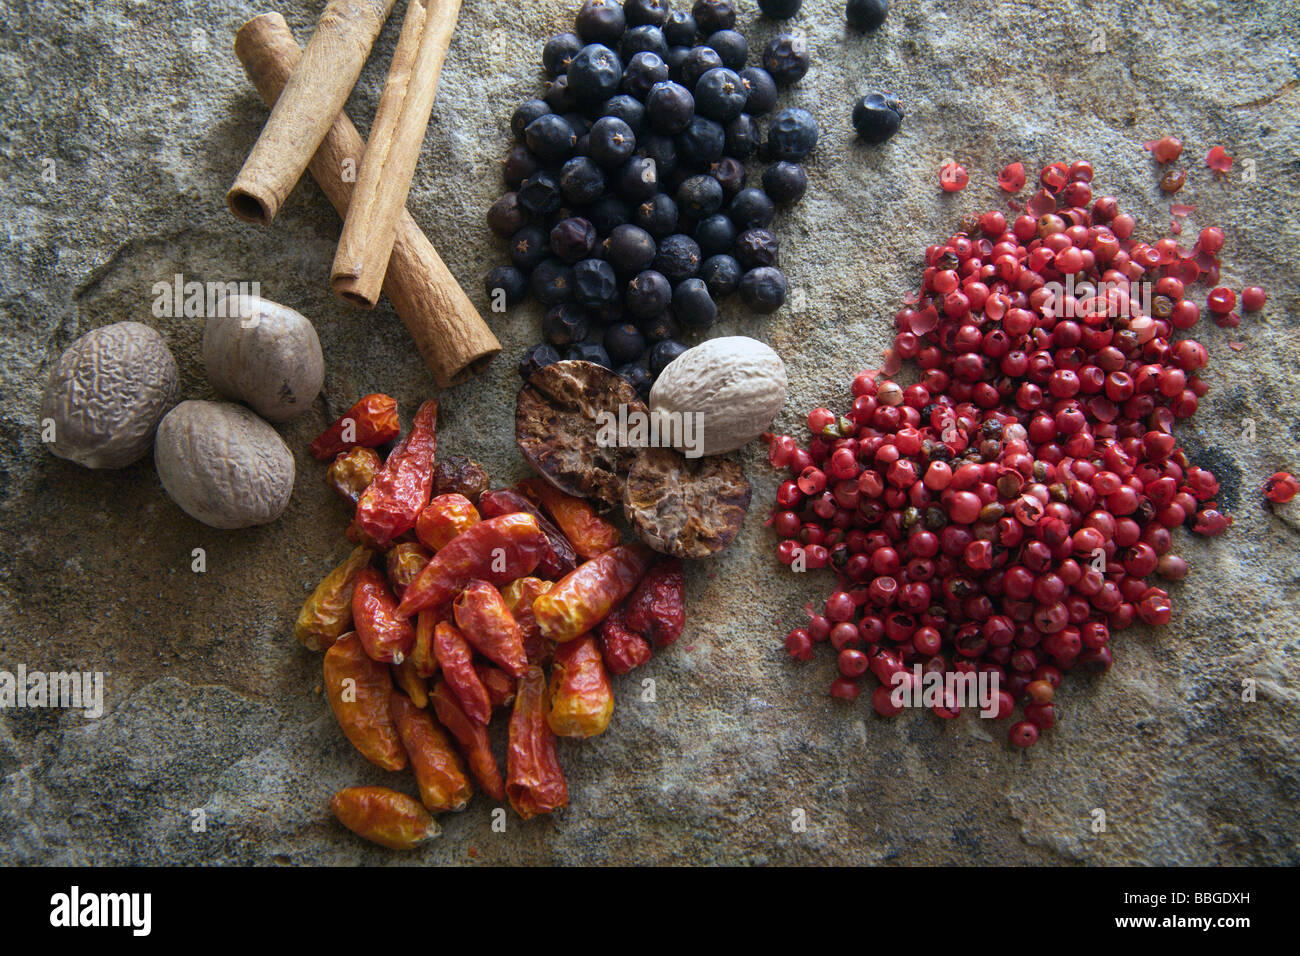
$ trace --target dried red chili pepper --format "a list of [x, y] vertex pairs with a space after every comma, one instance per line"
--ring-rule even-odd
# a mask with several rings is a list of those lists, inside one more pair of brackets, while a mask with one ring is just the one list
[[400, 664], [411, 651], [415, 637], [414, 630], [410, 621], [397, 616], [397, 601], [381, 573], [372, 568], [366, 568], [358, 573], [353, 589], [352, 612], [357, 633], [366, 652], [376, 661], [391, 664]]
[[491, 750], [490, 741], [486, 727], [469, 718], [465, 713], [445, 681], [438, 681], [429, 697], [439, 721], [457, 740], [466, 758], [470, 770], [479, 786], [488, 796], [497, 801], [506, 801], [505, 785]]
[[500, 668], [477, 660], [474, 664], [475, 670], [488, 693], [489, 699], [493, 709], [508, 706], [513, 702], [516, 694], [516, 680]]
[[400, 424], [397, 411], [397, 402], [391, 397], [381, 394], [370, 394], [362, 398], [311, 443], [308, 451], [319, 460], [325, 461], [356, 446], [379, 447], [400, 436]]
[[379, 786], [349, 787], [336, 793], [330, 800], [331, 810], [342, 824], [363, 838], [395, 850], [410, 850], [429, 838], [441, 835], [440, 827], [421, 804], [407, 795]]
[[384, 466], [363, 494], [358, 504], [355, 520], [361, 534], [382, 547], [413, 528], [421, 511], [430, 501], [436, 442], [437, 401], [429, 400], [424, 403], [417, 412], [410, 432], [390, 453]]
[[429, 504], [421, 510], [415, 525], [416, 535], [420, 542], [435, 553], [467, 529], [481, 522], [481, 515], [470, 500], [461, 494], [446, 494], [433, 497]]
[[626, 625], [653, 642], [655, 647], [662, 648], [675, 642], [683, 631], [685, 620], [684, 579], [680, 560], [666, 559], [660, 561], [649, 570], [623, 608]]
[[498, 589], [486, 581], [474, 580], [468, 583], [455, 600], [453, 607], [456, 624], [466, 638], [481, 654], [501, 666], [506, 672], [515, 677], [521, 676], [528, 667], [520, 629], [503, 600]]
[[525, 652], [529, 663], [545, 667], [551, 660], [554, 650], [554, 644], [542, 636], [533, 613], [533, 603], [536, 598], [553, 587], [553, 582], [530, 576], [517, 579], [501, 590], [502, 597], [521, 630]]
[[621, 543], [621, 533], [613, 524], [598, 515], [593, 505], [587, 500], [566, 494], [555, 488], [543, 479], [531, 478], [517, 483], [521, 492], [544, 508], [572, 545], [577, 555], [585, 559], [590, 559]]
[[490, 518], [515, 513], [526, 513], [532, 515], [547, 538], [549, 546], [538, 565], [537, 570], [541, 576], [552, 578], [563, 577], [577, 566], [577, 555], [569, 541], [557, 527], [549, 521], [531, 501], [518, 492], [509, 489], [486, 491], [480, 496], [478, 506], [483, 515]]
[[326, 651], [352, 624], [352, 602], [355, 580], [360, 571], [371, 563], [373, 552], [364, 547], [356, 547], [347, 559], [335, 568], [323, 579], [303, 605], [295, 625], [295, 635], [309, 650]]
[[599, 631], [602, 651], [606, 665], [610, 672], [617, 675], [624, 674], [648, 662], [652, 656], [652, 649], [644, 637], [630, 630], [624, 620], [622, 607], [614, 611], [601, 623]]
[[359, 446], [336, 457], [327, 470], [325, 483], [355, 508], [365, 490], [371, 483], [382, 467], [383, 462], [378, 453], [370, 448]]
[[414, 542], [400, 542], [392, 546], [386, 554], [387, 577], [394, 591], [399, 598], [427, 563], [432, 555], [421, 545]]
[[597, 626], [635, 587], [647, 570], [652, 557], [650, 549], [639, 543], [616, 547], [586, 562], [557, 583], [554, 587], [534, 601], [534, 613], [542, 635], [556, 642], [573, 640]]
[[534, 571], [548, 543], [534, 517], [527, 514], [512, 514], [487, 520], [470, 528], [437, 552], [416, 580], [409, 586], [398, 610], [399, 616], [406, 617], [425, 609], [445, 611], [455, 596], [470, 580], [478, 578], [500, 586]]
[[471, 647], [454, 625], [442, 620], [435, 629], [434, 644], [435, 653], [444, 678], [469, 717], [486, 726], [491, 716], [491, 703], [488, 693], [473, 666]]
[[424, 611], [417, 614], [415, 628], [415, 640], [408, 661], [419, 677], [427, 679], [437, 674], [438, 666], [433, 643], [435, 628], [439, 618], [433, 611]]
[[418, 708], [403, 694], [395, 692], [390, 695], [390, 713], [409, 757], [424, 806], [432, 813], [462, 810], [472, 796], [473, 790], [460, 757], [443, 731], [428, 712]]
[[527, 819], [562, 808], [568, 804], [567, 786], [556, 755], [555, 737], [545, 717], [548, 709], [546, 678], [540, 667], [530, 667], [527, 674], [518, 683], [518, 690], [510, 722], [507, 765], [507, 794], [511, 804], [520, 816]]
[[392, 667], [391, 672], [393, 681], [405, 694], [415, 706], [423, 709], [428, 706], [428, 692], [426, 679], [420, 676], [410, 658], [400, 664]]
[[368, 657], [355, 632], [349, 632], [338, 639], [325, 655], [323, 665], [323, 682], [326, 695], [338, 723], [349, 740], [369, 761], [386, 770], [401, 770], [406, 766], [407, 756], [389, 714], [389, 699], [393, 686], [388, 667]]
[[557, 648], [550, 678], [550, 706], [547, 717], [549, 726], [557, 736], [585, 738], [601, 734], [608, 727], [614, 708], [613, 690], [596, 638], [589, 634], [563, 644]]

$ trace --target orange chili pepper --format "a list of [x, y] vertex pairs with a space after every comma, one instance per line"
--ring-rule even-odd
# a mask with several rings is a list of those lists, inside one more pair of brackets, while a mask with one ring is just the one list
[[517, 487], [528, 497], [542, 506], [571, 543], [577, 554], [584, 559], [590, 559], [620, 544], [621, 534], [616, 526], [598, 515], [591, 503], [584, 499], [568, 495], [555, 488], [543, 479], [531, 478], [519, 482]]
[[420, 513], [415, 526], [415, 532], [421, 543], [435, 553], [461, 533], [481, 522], [482, 518], [478, 510], [468, 498], [459, 494], [436, 495]]
[[648, 568], [653, 554], [646, 546], [639, 543], [616, 547], [582, 564], [534, 601], [533, 610], [542, 635], [556, 642], [570, 641], [596, 627], [635, 587]]
[[400, 424], [397, 412], [397, 402], [389, 396], [381, 394], [370, 394], [362, 398], [311, 443], [308, 451], [319, 460], [325, 461], [356, 446], [375, 447], [381, 446], [397, 438], [400, 433]]
[[323, 665], [323, 680], [325, 692], [338, 723], [349, 740], [368, 760], [386, 770], [401, 770], [406, 766], [407, 756], [390, 716], [388, 699], [392, 691], [392, 681], [388, 667], [371, 659], [366, 653], [355, 633], [349, 632], [338, 639], [325, 655]]
[[358, 573], [353, 590], [352, 611], [357, 633], [366, 652], [375, 660], [383, 663], [400, 664], [409, 653], [414, 643], [414, 630], [410, 622], [397, 616], [397, 600], [389, 589], [383, 574], [368, 566]]
[[536, 598], [553, 587], [553, 582], [530, 576], [516, 579], [501, 590], [502, 598], [521, 630], [525, 652], [529, 663], [545, 667], [549, 663], [554, 651], [554, 644], [542, 636], [533, 612], [533, 604]]
[[449, 622], [443, 620], [435, 627], [434, 648], [444, 678], [467, 714], [479, 723], [486, 725], [491, 718], [491, 703], [488, 693], [473, 666], [471, 647], [457, 628]]
[[465, 755], [470, 769], [480, 788], [490, 797], [498, 802], [506, 800], [505, 786], [495, 759], [492, 753], [487, 728], [467, 716], [445, 681], [439, 680], [434, 687], [430, 699], [439, 721], [457, 740]]
[[473, 791], [459, 756], [442, 730], [428, 712], [417, 707], [403, 694], [395, 692], [390, 695], [390, 712], [411, 762], [424, 806], [431, 812], [459, 811], [468, 803]]
[[330, 800], [331, 810], [343, 825], [361, 837], [391, 849], [400, 850], [412, 849], [429, 838], [440, 835], [441, 829], [424, 807], [410, 797], [385, 787], [365, 786], [347, 788], [336, 793]]
[[437, 401], [429, 400], [424, 403], [416, 413], [410, 433], [393, 449], [383, 467], [361, 496], [354, 519], [362, 536], [383, 547], [413, 528], [421, 511], [429, 503], [432, 486], [436, 443]]
[[366, 547], [356, 547], [346, 560], [335, 568], [323, 579], [303, 605], [295, 625], [295, 635], [309, 650], [326, 651], [353, 623], [352, 603], [355, 581], [361, 570], [369, 565], [374, 553]]
[[546, 720], [546, 712], [548, 708], [546, 678], [540, 667], [530, 667], [527, 673], [518, 683], [518, 690], [509, 726], [507, 770], [507, 795], [516, 812], [525, 819], [562, 808], [568, 804], [567, 786], [556, 755], [555, 736]]
[[502, 667], [505, 671], [515, 677], [522, 676], [527, 666], [521, 631], [496, 588], [487, 581], [475, 580], [469, 582], [454, 601], [453, 609], [456, 623], [464, 636], [479, 652]]
[[439, 619], [433, 611], [422, 611], [416, 616], [415, 640], [408, 660], [419, 677], [427, 679], [432, 677], [437, 673], [438, 665], [433, 643], [435, 628]]
[[603, 733], [608, 726], [614, 709], [613, 691], [600, 649], [594, 636], [589, 634], [561, 645], [557, 648], [550, 678], [550, 707], [547, 717], [549, 726], [558, 736], [585, 738]]

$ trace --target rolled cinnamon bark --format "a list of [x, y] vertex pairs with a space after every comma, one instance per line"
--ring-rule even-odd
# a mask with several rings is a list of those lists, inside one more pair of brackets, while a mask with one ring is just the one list
[[[440, 388], [460, 382], [483, 369], [502, 347], [414, 220], [404, 209], [398, 217], [395, 241], [382, 288], [406, 326]], [[268, 13], [252, 19], [237, 32], [235, 50], [251, 81], [268, 104], [274, 104], [303, 53], [284, 19], [279, 13]], [[309, 171], [341, 216], [346, 214], [354, 184], [344, 179], [344, 171], [358, 168], [366, 143], [345, 114], [338, 114], [309, 165]]]
[[340, 297], [364, 308], [375, 307], [395, 237], [397, 217], [404, 207], [426, 130], [438, 82], [462, 0], [410, 0], [403, 26], [348, 209], [332, 269], [331, 286]]
[[267, 226], [302, 175], [349, 96], [395, 0], [330, 0], [320, 17], [306, 49], [288, 79], [260, 135], [227, 195], [228, 206], [239, 219]]

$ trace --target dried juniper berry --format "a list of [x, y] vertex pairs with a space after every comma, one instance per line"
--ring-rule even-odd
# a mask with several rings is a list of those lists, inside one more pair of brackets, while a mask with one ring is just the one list
[[628, 283], [624, 301], [628, 315], [637, 319], [644, 319], [659, 315], [667, 308], [671, 300], [672, 288], [667, 278], [660, 273], [652, 270], [644, 270]]
[[777, 266], [779, 259], [779, 242], [771, 232], [765, 229], [757, 228], [744, 231], [737, 239], [735, 245], [735, 256], [744, 269], [751, 270], [761, 267]]
[[720, 301], [737, 291], [744, 271], [737, 260], [729, 254], [719, 254], [708, 257], [701, 266], [700, 276], [715, 301]]
[[846, 19], [850, 26], [857, 30], [864, 32], [873, 31], [879, 28], [887, 18], [889, 10], [888, 0], [848, 0], [846, 7]]
[[530, 123], [539, 118], [552, 112], [550, 106], [544, 101], [540, 99], [529, 99], [519, 105], [512, 115], [510, 123], [512, 131], [517, 141], [525, 143], [525, 130]]
[[578, 262], [573, 268], [572, 284], [574, 298], [581, 305], [588, 308], [596, 308], [611, 302], [617, 293], [619, 284], [613, 266], [604, 260], [590, 258]]
[[802, 36], [783, 34], [772, 38], [765, 48], [762, 64], [778, 85], [791, 85], [802, 79], [807, 73], [810, 66], [810, 59], [806, 39]]
[[672, 338], [668, 338], [657, 343], [651, 351], [649, 362], [650, 371], [657, 377], [673, 361], [689, 349], [683, 342]]
[[742, 231], [758, 228], [765, 228], [771, 223], [775, 215], [775, 205], [763, 189], [751, 187], [739, 191], [728, 206], [728, 214], [738, 229]]
[[617, 93], [623, 74], [622, 62], [614, 51], [599, 43], [592, 43], [582, 49], [574, 58], [566, 75], [572, 92], [579, 104], [599, 104]]
[[720, 160], [709, 167], [709, 172], [719, 183], [722, 187], [724, 195], [729, 198], [735, 195], [744, 188], [747, 174], [743, 163], [732, 156], [723, 156]]
[[801, 166], [788, 162], [776, 162], [763, 172], [763, 187], [766, 193], [774, 202], [784, 205], [796, 203], [805, 195], [807, 184], [807, 174]]
[[591, 255], [599, 242], [596, 227], [585, 218], [571, 217], [561, 221], [552, 230], [550, 236], [550, 247], [554, 255], [566, 263], [573, 264]]
[[511, 190], [517, 190], [524, 180], [536, 173], [541, 168], [541, 164], [536, 156], [525, 146], [516, 146], [509, 151], [503, 162], [503, 177], [506, 184]]
[[669, 77], [669, 68], [661, 55], [644, 51], [633, 56], [626, 67], [622, 87], [626, 92], [640, 100], [644, 100], [655, 83], [668, 81]]
[[743, 111], [748, 98], [748, 93], [739, 75], [731, 70], [724, 67], [710, 70], [701, 77], [695, 87], [695, 108], [698, 115], [723, 123], [727, 123], [739, 116]]
[[761, 67], [747, 67], [739, 73], [746, 88], [747, 94], [745, 112], [755, 116], [765, 115], [775, 108], [778, 100], [778, 88], [771, 74]]
[[710, 35], [720, 30], [730, 30], [734, 28], [737, 16], [735, 0], [696, 0], [692, 8], [692, 14], [702, 35]]
[[635, 275], [647, 269], [656, 258], [657, 250], [656, 242], [645, 230], [633, 225], [620, 225], [612, 231], [605, 244], [605, 257], [620, 274], [627, 275]]
[[644, 366], [636, 362], [632, 361], [616, 369], [616, 374], [622, 378], [632, 386], [643, 400], [647, 400], [654, 381], [653, 377]]
[[745, 273], [740, 283], [739, 290], [742, 301], [749, 309], [764, 314], [769, 314], [778, 310], [784, 303], [788, 294], [788, 284], [784, 276], [778, 269], [771, 267], [760, 267]]
[[592, 322], [598, 324], [602, 327], [619, 323], [625, 320], [625, 312], [621, 289], [608, 303], [589, 309], [588, 314]]
[[538, 344], [527, 350], [522, 357], [518, 367], [521, 377], [526, 381], [536, 372], [540, 369], [560, 361], [560, 356], [553, 346], [546, 344]]
[[585, 342], [574, 345], [565, 355], [566, 360], [586, 361], [612, 370], [612, 365], [609, 355], [601, 344], [594, 342]]
[[589, 147], [591, 158], [604, 168], [619, 167], [632, 156], [636, 147], [636, 138], [632, 129], [627, 123], [615, 116], [605, 116], [596, 121], [591, 131]]
[[531, 272], [550, 256], [548, 233], [536, 226], [528, 225], [516, 232], [510, 239], [508, 249], [511, 260], [515, 266], [526, 273]]
[[676, 231], [679, 215], [677, 204], [671, 197], [664, 193], [658, 193], [633, 208], [631, 223], [645, 230], [656, 239], [666, 237]]
[[672, 0], [624, 0], [623, 8], [627, 24], [632, 27], [644, 25], [650, 25], [662, 27], [668, 19]]
[[512, 266], [498, 266], [490, 270], [484, 281], [484, 287], [489, 299], [490, 307], [494, 312], [501, 312], [520, 303], [526, 298], [528, 290], [528, 279], [519, 269]]
[[684, 167], [697, 170], [706, 169], [723, 156], [725, 149], [725, 128], [718, 122], [697, 116], [688, 123], [686, 129], [679, 133], [676, 139], [676, 145], [679, 161]]
[[739, 71], [746, 66], [749, 51], [748, 44], [744, 36], [738, 30], [719, 30], [708, 37], [707, 45], [716, 51], [722, 59], [724, 66], [734, 71]]
[[561, 33], [547, 41], [543, 49], [543, 66], [548, 76], [553, 79], [567, 72], [568, 66], [572, 59], [580, 50], [584, 44], [580, 38], [574, 33]]
[[675, 141], [673, 137], [662, 133], [649, 133], [642, 137], [638, 137], [638, 154], [655, 161], [657, 173], [662, 180], [672, 177], [678, 169], [678, 161]]
[[658, 250], [653, 260], [653, 268], [663, 274], [674, 286], [684, 280], [693, 277], [697, 274], [701, 261], [700, 249], [697, 243], [690, 237], [679, 233], [668, 237], [659, 243]]
[[682, 69], [686, 58], [689, 54], [691, 48], [683, 46], [671, 46], [664, 60], [669, 69], [670, 80], [680, 82], [682, 75]]
[[569, 159], [561, 169], [559, 180], [562, 192], [566, 201], [580, 206], [592, 204], [604, 194], [606, 185], [605, 175], [595, 161], [585, 155]]
[[725, 215], [718, 213], [701, 220], [696, 227], [694, 236], [703, 256], [710, 256], [726, 253], [732, 249], [737, 237], [737, 232], [731, 220]]
[[680, 47], [688, 47], [692, 46], [699, 31], [694, 17], [687, 10], [676, 10], [670, 12], [662, 27], [666, 39], [671, 46]]
[[898, 100], [888, 93], [872, 92], [865, 96], [855, 104], [852, 114], [852, 123], [860, 138], [865, 142], [872, 144], [883, 144], [900, 129], [904, 114]]
[[549, 342], [559, 348], [567, 348], [587, 338], [589, 334], [590, 327], [586, 312], [583, 308], [571, 303], [565, 303], [549, 310], [544, 317], [542, 325], [544, 335]]
[[704, 219], [721, 209], [724, 197], [721, 185], [713, 176], [700, 174], [692, 176], [683, 181], [677, 193], [678, 209], [695, 220]]
[[815, 148], [818, 138], [818, 127], [814, 118], [808, 111], [800, 108], [790, 108], [779, 111], [773, 118], [769, 130], [768, 146], [770, 154], [777, 160], [794, 162], [803, 159]]
[[558, 180], [554, 175], [545, 170], [541, 170], [524, 180], [518, 191], [520, 202], [528, 212], [536, 216], [545, 217], [559, 209], [563, 199]]
[[609, 45], [617, 43], [626, 29], [626, 18], [621, 5], [617, 0], [585, 0], [575, 18], [575, 30], [585, 44], [602, 44]]
[[569, 82], [567, 74], [562, 74], [546, 85], [543, 98], [555, 113], [562, 114], [570, 112], [576, 109], [578, 104]]
[[682, 333], [681, 326], [672, 315], [670, 311], [665, 311], [656, 316], [641, 320], [640, 325], [641, 330], [648, 342], [658, 342], [667, 339], [679, 338]]
[[631, 206], [617, 195], [607, 194], [596, 201], [589, 209], [587, 217], [594, 224], [601, 235], [608, 237], [619, 226], [629, 222], [631, 215]]
[[793, 17], [800, 9], [803, 0], [759, 0], [759, 6], [762, 13], [772, 19], [788, 19]]
[[661, 57], [667, 54], [668, 46], [661, 30], [657, 26], [649, 25], [642, 25], [629, 30], [623, 38], [619, 51], [622, 58], [625, 62], [637, 54], [644, 52], [655, 53]]
[[573, 268], [558, 259], [551, 258], [544, 261], [534, 269], [530, 278], [530, 289], [534, 297], [548, 307], [571, 301], [573, 296]]
[[658, 83], [650, 90], [646, 102], [648, 118], [652, 126], [661, 133], [674, 134], [683, 131], [694, 116], [694, 100], [692, 94], [683, 86], [672, 81]]
[[646, 347], [645, 339], [636, 325], [632, 323], [621, 323], [609, 327], [605, 330], [602, 341], [603, 346], [615, 366], [622, 365], [639, 359]]
[[739, 160], [748, 159], [756, 153], [761, 143], [761, 133], [757, 122], [748, 113], [742, 113], [725, 125], [725, 146], [726, 154]]
[[617, 180], [619, 194], [630, 203], [637, 203], [653, 196], [658, 190], [659, 182], [656, 164], [650, 159], [640, 156], [631, 156], [618, 171]]
[[528, 148], [544, 162], [549, 164], [562, 162], [571, 154], [578, 138], [572, 126], [561, 116], [551, 113], [547, 113], [530, 122], [525, 131]]
[[723, 68], [724, 64], [719, 54], [711, 48], [703, 45], [692, 48], [682, 63], [681, 78], [681, 83], [689, 89], [693, 91], [701, 78], [712, 69]]
[[512, 191], [504, 194], [490, 207], [487, 216], [488, 224], [493, 233], [503, 238], [508, 238], [527, 225], [527, 214], [519, 202], [518, 194]]
[[717, 315], [717, 307], [704, 282], [698, 278], [688, 278], [677, 285], [674, 291], [672, 307], [674, 316], [685, 326], [696, 328], [705, 328], [713, 323]]

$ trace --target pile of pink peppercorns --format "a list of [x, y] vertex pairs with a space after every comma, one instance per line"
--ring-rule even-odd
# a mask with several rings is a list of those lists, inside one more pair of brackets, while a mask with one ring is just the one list
[[[1201, 535], [1219, 535], [1233, 523], [1217, 506], [1218, 482], [1210, 471], [1192, 465], [1172, 435], [1175, 421], [1192, 416], [1209, 386], [1197, 374], [1209, 361], [1205, 346], [1174, 333], [1195, 327], [1202, 310], [1188, 295], [1193, 283], [1218, 284], [1222, 231], [1206, 228], [1190, 251], [1171, 238], [1148, 243], [1134, 238], [1135, 220], [1109, 195], [1093, 200], [1089, 162], [1045, 166], [1039, 188], [1012, 222], [999, 210], [971, 219], [944, 244], [928, 247], [922, 289], [895, 317], [896, 338], [881, 371], [864, 371], [851, 382], [852, 406], [844, 415], [819, 407], [807, 416], [812, 439], [805, 449], [789, 436], [769, 436], [769, 461], [792, 476], [780, 485], [771, 523], [779, 537], [778, 559], [798, 569], [830, 568], [839, 579], [822, 612], [786, 636], [786, 649], [804, 661], [827, 641], [839, 656], [832, 696], [853, 701], [869, 671], [879, 682], [870, 699], [882, 717], [902, 712], [890, 692], [915, 680], [913, 671], [991, 673], [999, 680], [998, 718], [1010, 718], [1020, 703], [1025, 715], [1010, 728], [1009, 741], [1026, 748], [1057, 721], [1055, 694], [1065, 673], [1078, 667], [1102, 673], [1112, 665], [1111, 635], [1139, 621], [1157, 627], [1171, 619], [1171, 595], [1148, 579], [1181, 580], [1188, 564], [1172, 552], [1174, 531], [1182, 525]], [[1219, 324], [1235, 325], [1236, 294], [1216, 287], [1206, 305]], [[920, 379], [907, 387], [892, 380], [904, 360], [915, 360]], [[998, 179], [1009, 192], [1024, 186], [1023, 168], [1008, 167]], [[960, 708], [949, 698], [931, 708], [942, 718], [956, 718]], [[1248, 310], [1263, 305], [1263, 290], [1249, 289], [1242, 300]]]

